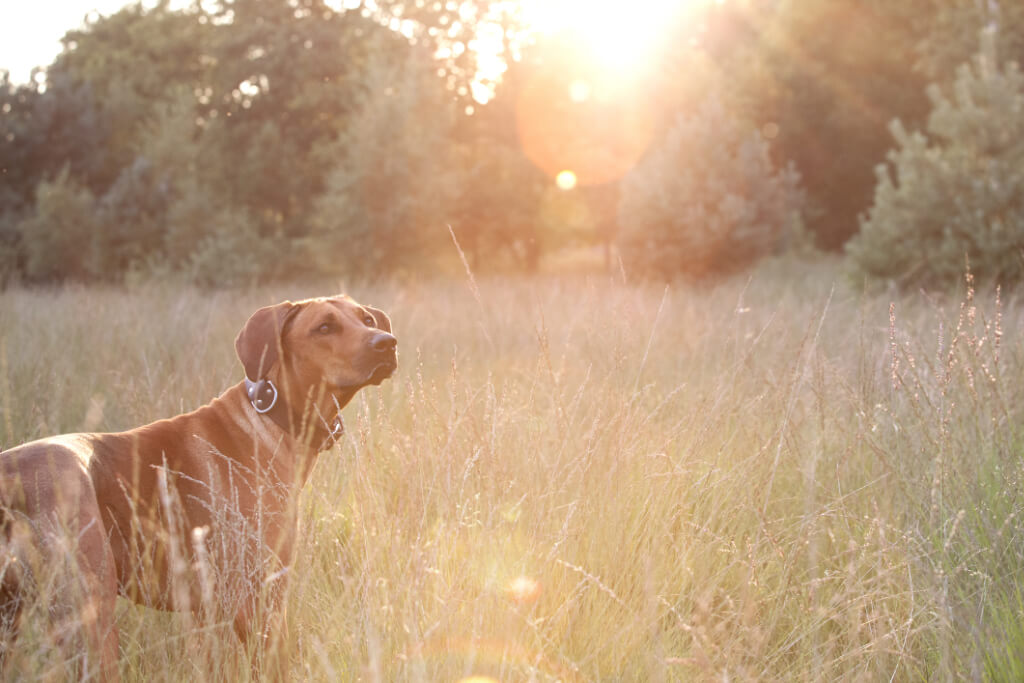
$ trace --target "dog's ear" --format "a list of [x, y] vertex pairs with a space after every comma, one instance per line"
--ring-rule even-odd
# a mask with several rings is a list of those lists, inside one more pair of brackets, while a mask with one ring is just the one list
[[289, 319], [298, 312], [300, 306], [289, 301], [261, 308], [252, 315], [239, 333], [235, 341], [236, 352], [243, 365], [247, 377], [254, 381], [264, 378], [269, 370], [279, 359], [282, 342], [282, 334]]
[[376, 322], [376, 328], [391, 334], [392, 330], [391, 320], [388, 315], [381, 310], [378, 309], [371, 306], [364, 306], [373, 316]]

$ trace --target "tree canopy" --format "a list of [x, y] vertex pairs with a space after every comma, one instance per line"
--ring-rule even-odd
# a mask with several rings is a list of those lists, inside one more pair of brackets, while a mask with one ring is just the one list
[[[616, 49], [579, 40], [578, 32], [537, 27], [524, 6], [491, 0], [339, 2], [320, 0], [221, 0], [178, 8], [135, 4], [66, 32], [61, 53], [30, 83], [18, 84], [0, 75], [0, 280], [118, 280], [133, 272], [176, 273], [210, 285], [319, 273], [419, 271], [453, 259], [452, 232], [475, 267], [536, 268], [544, 255], [568, 245], [646, 244], [657, 233], [674, 243], [673, 218], [654, 209], [672, 205], [654, 189], [686, 185], [673, 199], [691, 197], [687, 211], [719, 201], [699, 194], [710, 182], [747, 207], [762, 206], [785, 172], [783, 197], [803, 196], [801, 218], [766, 221], [711, 262], [698, 264], [677, 258], [665, 273], [707, 274], [786, 242], [778, 226], [800, 223], [823, 248], [838, 249], [862, 228], [860, 220], [887, 190], [874, 171], [895, 144], [889, 124], [897, 118], [907, 130], [924, 126], [931, 105], [926, 86], [949, 87], [959, 66], [971, 60], [985, 31], [1006, 63], [1024, 56], [1024, 11], [1012, 3], [858, 0], [731, 0], [683, 5], [659, 18], [658, 33], [628, 72], [615, 72], [593, 51]], [[759, 172], [739, 172], [726, 140], [757, 140]], [[694, 219], [701, 244], [716, 221]], [[622, 5], [622, 31], [630, 30], [629, 13], [650, 10]], [[710, 98], [722, 112], [718, 120], [706, 120]], [[716, 125], [733, 132], [718, 140]]]

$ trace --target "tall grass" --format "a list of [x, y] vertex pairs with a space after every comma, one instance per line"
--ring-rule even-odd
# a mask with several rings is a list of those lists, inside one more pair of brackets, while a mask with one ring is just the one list
[[[366, 389], [347, 410], [344, 445], [322, 455], [302, 500], [302, 551], [291, 579], [288, 601], [294, 676], [313, 680], [450, 681], [481, 675], [498, 680], [888, 680], [1019, 679], [1024, 668], [1022, 605], [1024, 467], [1020, 452], [1023, 306], [1017, 293], [967, 290], [953, 296], [865, 292], [836, 276], [829, 265], [768, 264], [753, 275], [709, 288], [638, 286], [601, 278], [502, 279], [352, 286], [349, 294], [390, 311], [400, 341], [401, 371], [383, 387]], [[6, 446], [55, 432], [122, 429], [200, 405], [242, 376], [230, 342], [252, 309], [275, 300], [333, 291], [330, 285], [214, 294], [155, 285], [132, 291], [109, 289], [11, 290], [0, 295], [0, 443]], [[233, 679], [248, 676], [245, 658], [227, 625], [199, 622], [121, 604], [122, 672], [129, 680]], [[18, 644], [24, 654], [41, 641], [31, 633]]]

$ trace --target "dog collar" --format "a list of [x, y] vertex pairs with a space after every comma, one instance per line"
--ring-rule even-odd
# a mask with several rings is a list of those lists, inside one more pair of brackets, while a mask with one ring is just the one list
[[278, 391], [275, 385], [269, 379], [261, 379], [255, 382], [246, 377], [245, 382], [246, 392], [251, 404], [256, 411], [261, 414], [266, 414], [276, 405], [278, 397]]
[[[267, 414], [277, 406], [279, 395], [277, 387], [268, 379], [253, 381], [245, 377], [245, 387], [247, 396], [255, 411], [262, 415]], [[327, 434], [318, 450], [322, 451], [332, 447], [341, 439], [344, 433], [344, 423], [339, 413], [327, 427]], [[281, 418], [280, 411], [267, 416], [287, 432], [288, 427]]]

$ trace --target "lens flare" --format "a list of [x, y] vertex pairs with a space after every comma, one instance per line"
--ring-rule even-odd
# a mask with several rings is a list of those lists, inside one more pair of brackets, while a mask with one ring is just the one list
[[524, 15], [529, 24], [541, 33], [556, 33], [569, 30], [586, 44], [594, 59], [605, 68], [619, 70], [626, 73], [650, 57], [652, 44], [663, 35], [665, 25], [695, 8], [707, 4], [709, 0], [635, 0], [626, 7], [618, 0], [522, 0]]
[[517, 604], [529, 604], [535, 602], [541, 593], [541, 587], [538, 581], [530, 577], [524, 575], [520, 575], [509, 582], [506, 587], [506, 593], [510, 600]]
[[582, 103], [587, 101], [591, 95], [591, 86], [589, 82], [583, 79], [576, 79], [569, 84], [569, 97], [572, 102], [577, 103]]
[[617, 181], [632, 169], [646, 150], [655, 130], [654, 108], [649, 106], [649, 95], [639, 84], [614, 88], [588, 74], [572, 62], [571, 56], [565, 56], [566, 64], [553, 64], [547, 69], [529, 74], [516, 98], [516, 125], [520, 144], [525, 155], [551, 179], [570, 168], [576, 179], [575, 186], [591, 186]]
[[[494, 670], [498, 668], [506, 669], [510, 663], [519, 664], [541, 673], [544, 680], [560, 680], [566, 683], [575, 683], [583, 680], [579, 674], [556, 661], [550, 661], [540, 652], [523, 646], [515, 641], [492, 639], [440, 637], [416, 644], [409, 655], [425, 661], [436, 658], [450, 661], [453, 657], [476, 663], [474, 668]], [[475, 674], [457, 681], [459, 683], [499, 683], [499, 679], [482, 674]]]
[[555, 181], [557, 186], [561, 189], [567, 191], [576, 187], [577, 179], [576, 174], [569, 170], [563, 170], [557, 174]]

